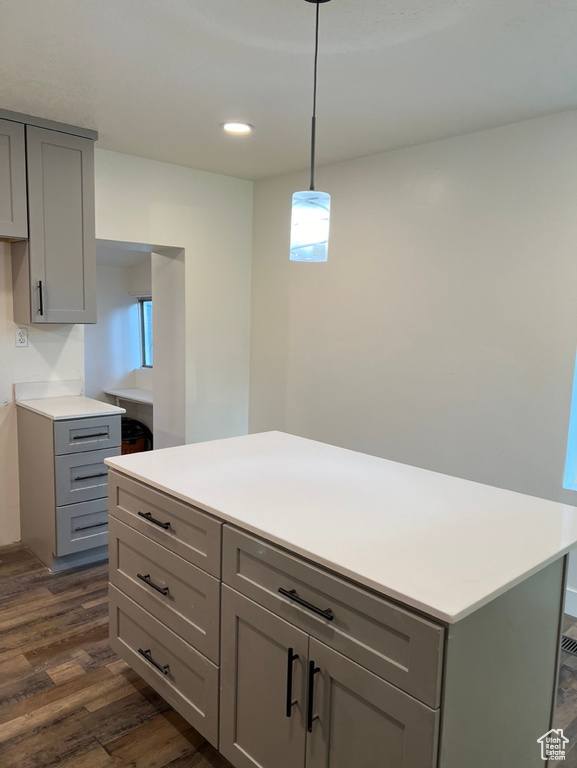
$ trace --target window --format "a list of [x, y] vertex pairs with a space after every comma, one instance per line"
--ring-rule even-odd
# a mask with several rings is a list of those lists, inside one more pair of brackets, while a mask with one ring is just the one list
[[140, 334], [141, 338], [141, 363], [142, 367], [153, 367], [153, 349], [152, 326], [152, 301], [150, 297], [139, 299]]

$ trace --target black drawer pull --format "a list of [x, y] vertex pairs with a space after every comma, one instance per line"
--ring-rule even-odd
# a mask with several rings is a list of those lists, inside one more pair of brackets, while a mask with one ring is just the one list
[[108, 521], [104, 521], [98, 523], [87, 526], [79, 527], [74, 528], [74, 532], [78, 532], [85, 531], [98, 528], [103, 527], [108, 525]]
[[138, 511], [138, 515], [158, 526], [166, 530], [170, 528], [171, 526], [170, 522], [162, 522], [154, 518], [150, 512], [144, 512]]
[[102, 477], [106, 477], [108, 473], [106, 472], [102, 472], [98, 473], [86, 476], [78, 476], [73, 478], [74, 482]]
[[143, 575], [137, 572], [137, 577], [149, 586], [160, 593], [164, 596], [167, 596], [169, 593], [169, 587], [160, 587], [154, 583], [151, 579], [150, 574]]
[[39, 315], [43, 316], [44, 314], [44, 304], [43, 289], [43, 285], [42, 281], [38, 281], [39, 299]]
[[319, 717], [317, 716], [313, 716], [314, 700], [314, 677], [320, 670], [320, 668], [315, 666], [315, 663], [312, 659], [309, 663], [308, 690], [307, 713], [307, 728], [309, 733], [312, 732], [313, 725], [313, 721]]
[[282, 588], [278, 588], [278, 592], [284, 596], [316, 614], [324, 618], [329, 621], [334, 621], [334, 616], [331, 608], [321, 609], [304, 600], [304, 599], [298, 596], [295, 589], [289, 590], [291, 591]]
[[84, 435], [76, 435], [71, 438], [74, 440], [78, 440], [94, 438], [99, 437], [106, 437], [108, 436], [108, 432], [99, 432], [101, 433], [96, 433]]
[[144, 650], [138, 647], [138, 653], [144, 657], [148, 662], [164, 675], [169, 675], [169, 665], [159, 665], [152, 657], [150, 649]]
[[290, 719], [292, 712], [292, 707], [297, 701], [292, 699], [293, 679], [293, 662], [298, 659], [299, 655], [294, 653], [293, 648], [292, 647], [288, 649], [287, 664], [287, 676], [286, 699], [286, 717]]

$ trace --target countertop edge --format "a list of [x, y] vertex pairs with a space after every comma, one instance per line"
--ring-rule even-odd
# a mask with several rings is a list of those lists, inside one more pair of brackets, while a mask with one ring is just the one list
[[459, 622], [557, 560], [566, 556], [571, 550], [570, 545], [489, 593], [482, 598], [453, 613], [447, 611], [384, 585], [304, 548], [287, 541], [265, 530], [234, 517], [160, 483], [125, 468], [115, 466], [114, 458], [105, 459], [105, 463], [118, 474], [127, 476], [196, 508], [222, 521], [263, 539], [334, 573], [371, 590], [384, 597], [418, 611], [426, 616], [449, 625]]
[[84, 418], [89, 418], [110, 415], [120, 415], [126, 413], [126, 409], [106, 403], [102, 403], [105, 408], [93, 411], [84, 412], [75, 412], [73, 409], [69, 412], [57, 415], [51, 414], [39, 407], [35, 407], [29, 404], [32, 401], [24, 400], [20, 400], [15, 403], [18, 406], [45, 417], [53, 421], [59, 421]]

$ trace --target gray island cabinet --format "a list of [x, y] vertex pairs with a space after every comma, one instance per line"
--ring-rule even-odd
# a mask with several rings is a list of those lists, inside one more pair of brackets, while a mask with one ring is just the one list
[[237, 768], [488, 768], [529, 768], [543, 765], [538, 739], [551, 728], [555, 695], [567, 553], [577, 542], [577, 509], [273, 432], [109, 459], [110, 633], [112, 647]]

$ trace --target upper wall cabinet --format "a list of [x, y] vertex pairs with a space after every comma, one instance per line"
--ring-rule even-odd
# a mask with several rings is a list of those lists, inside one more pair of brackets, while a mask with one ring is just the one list
[[26, 238], [28, 234], [26, 188], [25, 126], [19, 123], [0, 119], [0, 239], [15, 240]]
[[94, 141], [90, 139], [54, 130], [26, 125], [26, 151], [28, 195], [29, 241], [14, 243], [12, 247], [13, 265], [14, 318], [17, 323], [96, 323], [94, 171]]

